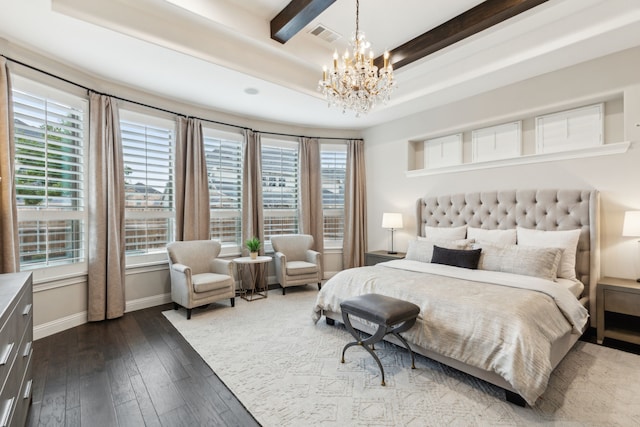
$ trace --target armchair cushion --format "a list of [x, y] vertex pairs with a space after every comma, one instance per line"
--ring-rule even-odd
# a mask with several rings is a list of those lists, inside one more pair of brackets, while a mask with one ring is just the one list
[[230, 284], [229, 282], [232, 280], [230, 276], [221, 274], [211, 273], [202, 273], [200, 274], [196, 274], [192, 276], [192, 281], [194, 292], [198, 293], [207, 292], [220, 289], [228, 288]]
[[316, 264], [314, 264], [304, 261], [288, 261], [286, 264], [286, 274], [292, 276], [311, 274], [317, 273], [320, 267]]

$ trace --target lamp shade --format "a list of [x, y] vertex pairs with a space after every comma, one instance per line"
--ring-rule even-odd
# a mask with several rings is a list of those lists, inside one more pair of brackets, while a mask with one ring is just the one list
[[403, 227], [402, 214], [400, 213], [383, 213], [382, 222], [382, 228], [395, 229], [399, 229]]
[[625, 213], [623, 227], [622, 236], [629, 237], [640, 237], [640, 211], [627, 211]]

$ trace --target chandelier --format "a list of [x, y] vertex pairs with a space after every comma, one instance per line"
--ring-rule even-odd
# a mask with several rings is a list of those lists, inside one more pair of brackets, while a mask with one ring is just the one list
[[347, 109], [355, 111], [357, 118], [361, 114], [366, 114], [379, 102], [387, 103], [395, 86], [392, 66], [389, 62], [389, 52], [384, 53], [384, 66], [379, 69], [374, 64], [374, 54], [359, 27], [359, 0], [356, 0], [356, 30], [351, 40], [352, 52], [350, 56], [348, 48], [340, 60], [336, 51], [333, 56], [333, 66], [330, 70], [323, 66], [323, 76], [318, 87], [325, 97], [329, 106], [340, 107], [344, 114]]

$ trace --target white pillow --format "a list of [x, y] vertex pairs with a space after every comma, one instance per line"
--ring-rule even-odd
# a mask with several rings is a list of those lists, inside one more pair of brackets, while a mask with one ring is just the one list
[[466, 225], [457, 227], [434, 227], [425, 225], [425, 237], [429, 240], [435, 241], [436, 240], [456, 240], [465, 239], [466, 235], [467, 227]]
[[471, 241], [463, 239], [457, 240], [447, 240], [435, 241], [420, 237], [410, 241], [409, 240], [407, 252], [405, 258], [407, 260], [411, 260], [430, 263], [433, 255], [434, 244], [448, 249], [466, 249], [470, 247]]
[[477, 242], [482, 242], [491, 243], [502, 246], [507, 245], [516, 245], [516, 238], [517, 234], [515, 229], [497, 230], [499, 229], [491, 230], [472, 227], [468, 227], [467, 232], [467, 238], [473, 239]]
[[570, 279], [576, 279], [575, 269], [577, 246], [581, 231], [581, 229], [568, 230], [564, 231], [547, 231], [530, 229], [517, 227], [517, 241], [518, 245], [522, 245], [542, 247], [554, 247], [564, 249], [557, 272], [558, 277]]
[[497, 271], [522, 275], [537, 277], [552, 281], [556, 280], [557, 271], [563, 251], [563, 249], [552, 247], [540, 247], [520, 245], [496, 245], [488, 243], [483, 244], [473, 245], [482, 249], [480, 261], [478, 268], [484, 270]]

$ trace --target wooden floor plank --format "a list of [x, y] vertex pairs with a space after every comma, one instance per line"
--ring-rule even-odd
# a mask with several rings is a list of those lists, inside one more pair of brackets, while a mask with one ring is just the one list
[[119, 427], [135, 427], [144, 426], [145, 422], [139, 407], [137, 401], [133, 400], [121, 404], [116, 406], [116, 413]]
[[106, 372], [102, 371], [81, 377], [80, 417], [82, 425], [109, 426], [116, 426], [117, 422], [114, 405], [111, 396], [111, 391], [108, 376]]
[[141, 375], [131, 377], [131, 381], [136, 397], [136, 399], [146, 427], [154, 427], [161, 426], [161, 424]]

